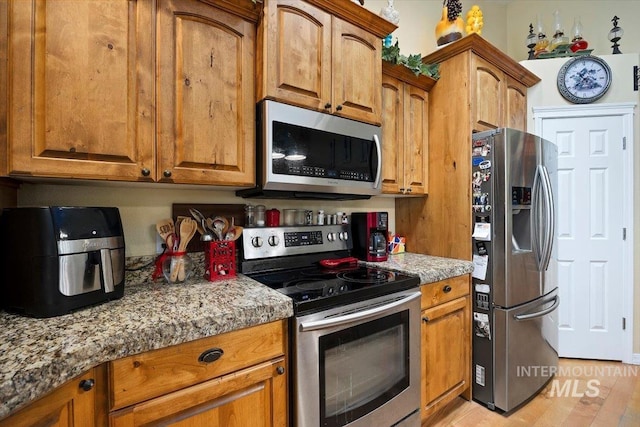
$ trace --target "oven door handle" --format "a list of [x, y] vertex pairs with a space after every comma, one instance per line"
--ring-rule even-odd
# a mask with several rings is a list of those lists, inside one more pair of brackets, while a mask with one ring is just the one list
[[300, 323], [300, 330], [303, 332], [344, 325], [349, 323], [358, 322], [374, 317], [380, 317], [381, 315], [390, 314], [397, 311], [397, 307], [401, 306], [421, 297], [421, 292], [414, 292], [406, 297], [399, 299], [387, 304], [383, 304], [372, 308], [341, 316], [316, 321], [304, 322]]

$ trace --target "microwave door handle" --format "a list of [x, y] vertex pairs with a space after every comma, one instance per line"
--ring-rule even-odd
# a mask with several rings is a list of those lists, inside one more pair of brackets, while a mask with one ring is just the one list
[[396, 311], [396, 308], [412, 301], [417, 298], [421, 298], [421, 292], [415, 292], [405, 297], [387, 304], [383, 304], [379, 306], [354, 313], [349, 314], [316, 321], [304, 322], [300, 323], [300, 330], [304, 332], [327, 328], [336, 326], [340, 326], [351, 323], [357, 322], [389, 313], [390, 314]]
[[375, 188], [380, 188], [381, 172], [382, 162], [381, 147], [380, 142], [378, 136], [374, 134], [373, 136], [378, 160], [376, 177], [375, 180]]

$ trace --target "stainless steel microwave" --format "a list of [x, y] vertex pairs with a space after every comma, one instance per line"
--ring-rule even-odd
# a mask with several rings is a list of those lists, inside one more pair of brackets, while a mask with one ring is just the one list
[[264, 100], [257, 105], [257, 162], [256, 169], [257, 187], [240, 191], [236, 194], [243, 197], [326, 199], [365, 199], [381, 193], [381, 127], [269, 100]]

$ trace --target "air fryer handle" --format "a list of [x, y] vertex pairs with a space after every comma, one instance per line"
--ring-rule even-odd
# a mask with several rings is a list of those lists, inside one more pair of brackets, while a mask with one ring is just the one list
[[102, 276], [104, 288], [105, 293], [109, 293], [114, 291], [114, 281], [112, 263], [111, 254], [111, 250], [107, 248], [102, 248], [104, 249], [100, 249], [101, 267]]

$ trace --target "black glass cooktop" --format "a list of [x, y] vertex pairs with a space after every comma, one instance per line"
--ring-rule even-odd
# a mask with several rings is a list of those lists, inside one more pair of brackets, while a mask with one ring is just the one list
[[335, 269], [329, 269], [315, 266], [305, 268], [257, 274], [248, 274], [251, 278], [268, 286], [292, 298], [294, 302], [294, 310], [296, 314], [343, 305], [412, 288], [420, 285], [418, 277], [379, 268], [363, 266], [358, 266]]

